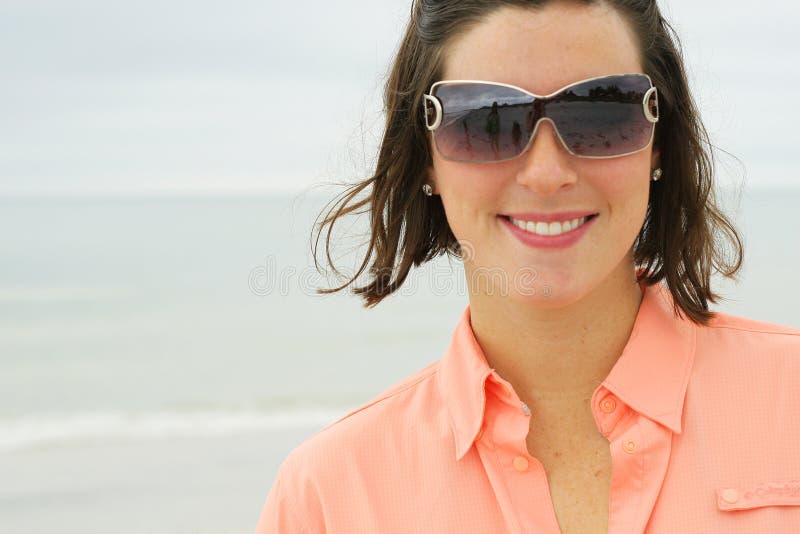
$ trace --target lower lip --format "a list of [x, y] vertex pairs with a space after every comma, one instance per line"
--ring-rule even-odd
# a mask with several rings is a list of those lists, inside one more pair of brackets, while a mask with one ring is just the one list
[[497, 216], [501, 221], [510, 231], [515, 236], [524, 244], [532, 247], [541, 248], [565, 248], [571, 246], [583, 237], [596, 220], [597, 216], [592, 217], [578, 228], [556, 236], [544, 236], [531, 233], [521, 229], [515, 225], [509, 220], [501, 216]]

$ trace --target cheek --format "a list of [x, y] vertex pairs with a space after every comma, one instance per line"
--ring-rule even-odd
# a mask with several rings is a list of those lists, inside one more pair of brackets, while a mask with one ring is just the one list
[[649, 197], [650, 182], [648, 174], [649, 170], [646, 161], [622, 161], [616, 162], [607, 162], [600, 172], [594, 173], [592, 180], [593, 184], [600, 196], [606, 200], [607, 207], [610, 211], [611, 219], [615, 224], [627, 227], [635, 227], [637, 233], [645, 218]]
[[494, 231], [497, 224], [496, 216], [503, 208], [500, 198], [502, 187], [502, 177], [497, 175], [494, 168], [490, 169], [486, 166], [448, 162], [435, 162], [437, 185], [448, 223], [455, 238], [462, 242], [462, 246], [471, 247], [473, 251], [470, 255], [474, 257], [478, 250], [484, 249], [488, 242], [486, 238]]
[[448, 215], [460, 213], [475, 217], [500, 210], [498, 205], [502, 184], [502, 178], [498, 176], [498, 171], [487, 166], [443, 161], [434, 162], [437, 185]]
[[646, 165], [641, 158], [634, 159], [630, 156], [626, 158], [604, 160], [590, 172], [594, 177], [594, 182], [609, 198], [616, 198], [635, 195], [649, 186], [646, 180]]

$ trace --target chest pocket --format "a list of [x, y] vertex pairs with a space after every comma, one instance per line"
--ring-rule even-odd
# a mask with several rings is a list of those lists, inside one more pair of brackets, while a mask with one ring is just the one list
[[783, 480], [769, 481], [745, 487], [725, 487], [716, 489], [717, 505], [720, 511], [733, 511], [750, 509], [769, 506], [800, 506], [800, 480]]

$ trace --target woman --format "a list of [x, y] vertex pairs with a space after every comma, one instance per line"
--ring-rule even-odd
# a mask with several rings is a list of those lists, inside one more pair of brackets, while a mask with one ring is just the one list
[[[374, 176], [351, 189], [342, 206], [323, 225], [366, 206], [371, 212], [372, 238], [361, 272], [333, 292], [354, 283], [372, 257], [370, 284], [355, 289], [371, 307], [399, 288], [411, 268], [446, 252], [463, 259], [470, 297], [445, 356], [308, 439], [284, 461], [261, 514], [257, 532], [593, 533], [800, 532], [800, 394], [800, 330], [708, 311], [718, 297], [709, 287], [712, 268], [733, 279], [742, 264], [739, 234], [715, 205], [707, 137], [689, 91], [680, 53], [654, 1], [417, 0], [386, 89], [387, 126]], [[499, 144], [474, 136], [468, 150], [463, 140], [465, 124], [476, 132], [496, 100], [500, 119]], [[525, 139], [515, 147], [509, 125], [526, 120]], [[731, 243], [732, 259], [720, 246]], [[366, 189], [369, 198], [353, 202]]]

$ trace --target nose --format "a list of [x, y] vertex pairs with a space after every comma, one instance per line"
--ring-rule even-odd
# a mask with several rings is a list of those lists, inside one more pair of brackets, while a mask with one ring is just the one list
[[540, 120], [531, 145], [521, 157], [521, 163], [516, 176], [517, 182], [528, 187], [540, 194], [551, 194], [576, 182], [577, 174], [570, 160], [574, 158], [562, 144], [558, 137], [553, 123], [548, 120]]

